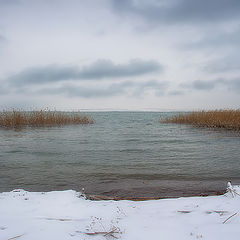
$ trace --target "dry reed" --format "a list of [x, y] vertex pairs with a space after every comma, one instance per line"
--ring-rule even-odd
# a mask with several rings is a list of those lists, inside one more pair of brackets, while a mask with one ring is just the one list
[[240, 130], [240, 110], [213, 110], [209, 111], [199, 111], [188, 113], [181, 113], [177, 115], [165, 118], [165, 119], [160, 121], [160, 122], [165, 123], [189, 124], [200, 127], [220, 128], [234, 130]]
[[29, 127], [52, 126], [66, 125], [75, 124], [92, 124], [94, 121], [90, 118], [86, 116], [80, 116], [79, 114], [75, 113], [67, 113], [55, 111], [45, 110], [35, 111], [37, 110], [31, 111], [23, 111], [13, 110], [9, 111], [3, 110], [4, 111], [0, 111], [0, 127], [10, 128]]

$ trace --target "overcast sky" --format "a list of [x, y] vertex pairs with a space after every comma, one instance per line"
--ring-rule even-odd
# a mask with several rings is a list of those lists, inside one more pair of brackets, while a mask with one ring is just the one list
[[0, 108], [19, 108], [26, 109], [50, 107], [60, 110], [95, 109], [135, 110], [180, 110], [230, 108], [240, 108], [240, 0], [234, 0], [84, 0], [0, 0]]

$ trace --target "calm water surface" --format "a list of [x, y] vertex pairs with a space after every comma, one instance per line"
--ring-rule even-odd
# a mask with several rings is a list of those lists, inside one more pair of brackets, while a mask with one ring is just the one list
[[174, 113], [144, 112], [92, 112], [87, 114], [95, 119], [95, 124], [82, 126], [70, 126], [47, 128], [30, 128], [17, 131], [0, 129], [0, 191], [10, 191], [17, 188], [23, 188], [30, 191], [44, 191], [70, 189], [80, 190], [84, 187], [87, 193], [121, 197], [144, 196], [166, 197], [192, 195], [204, 193], [213, 194], [218, 191], [224, 190], [228, 180], [232, 180], [233, 184], [240, 184], [240, 138], [239, 133], [229, 131], [205, 129], [173, 124], [160, 124], [158, 119]]

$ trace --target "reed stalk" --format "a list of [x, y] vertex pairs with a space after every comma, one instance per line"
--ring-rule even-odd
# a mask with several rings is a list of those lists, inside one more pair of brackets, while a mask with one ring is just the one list
[[10, 110], [12, 111], [2, 110], [4, 111], [0, 111], [0, 127], [9, 128], [29, 127], [52, 126], [66, 125], [77, 124], [90, 124], [94, 123], [93, 119], [90, 118], [86, 116], [81, 116], [77, 113], [69, 113], [54, 111], [46, 110], [32, 111], [28, 111]]
[[181, 113], [174, 116], [168, 117], [162, 120], [159, 121], [162, 123], [169, 123], [186, 124], [190, 124], [199, 127], [219, 128], [235, 130], [240, 130], [240, 111], [239, 109], [237, 110], [220, 110], [202, 111], [198, 111], [187, 113]]

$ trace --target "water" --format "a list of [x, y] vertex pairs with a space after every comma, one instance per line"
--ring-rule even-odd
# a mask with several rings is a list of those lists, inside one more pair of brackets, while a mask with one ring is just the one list
[[159, 124], [159, 119], [173, 113], [146, 112], [93, 112], [86, 114], [95, 118], [95, 124], [89, 125], [23, 129], [18, 131], [0, 129], [0, 191], [10, 191], [17, 188], [23, 188], [30, 191], [43, 191], [73, 189], [79, 191], [84, 187], [89, 194], [126, 197], [140, 196], [151, 197], [167, 197], [205, 194], [212, 194], [225, 189], [227, 180], [231, 180], [235, 184], [240, 184], [240, 137], [238, 133], [229, 131], [206, 129], [174, 124]]

